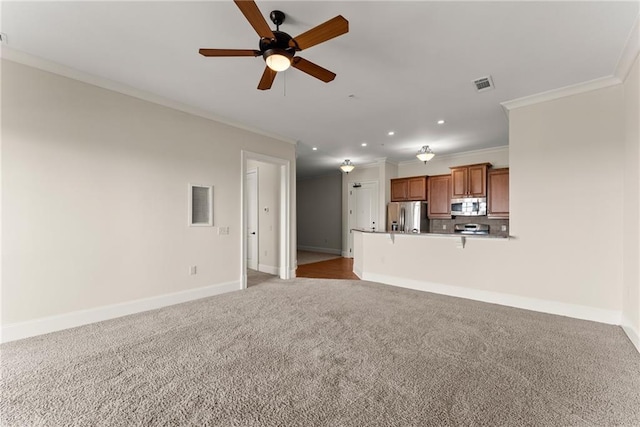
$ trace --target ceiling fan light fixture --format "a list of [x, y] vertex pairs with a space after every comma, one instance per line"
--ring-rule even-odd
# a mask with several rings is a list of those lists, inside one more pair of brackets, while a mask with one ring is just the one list
[[352, 162], [348, 159], [347, 159], [340, 165], [340, 169], [347, 174], [352, 171], [355, 167]]
[[426, 165], [426, 162], [432, 159], [435, 155], [429, 147], [430, 146], [423, 146], [420, 151], [416, 154], [416, 156], [419, 160], [424, 162]]
[[293, 56], [292, 54], [283, 49], [276, 48], [267, 50], [264, 54], [265, 61], [267, 66], [274, 71], [279, 72], [284, 71], [290, 67]]

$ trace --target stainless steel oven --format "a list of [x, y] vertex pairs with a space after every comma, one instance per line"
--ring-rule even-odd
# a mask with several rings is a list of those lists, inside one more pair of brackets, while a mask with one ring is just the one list
[[489, 234], [489, 224], [477, 224], [471, 223], [469, 224], [455, 224], [454, 229], [454, 233], [459, 234], [485, 235]]
[[487, 214], [487, 203], [486, 198], [462, 198], [458, 199], [451, 199], [451, 216], [483, 216]]

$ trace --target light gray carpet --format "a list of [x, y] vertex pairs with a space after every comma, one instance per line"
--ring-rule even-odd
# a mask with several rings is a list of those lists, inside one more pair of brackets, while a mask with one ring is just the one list
[[267, 273], [254, 270], [247, 268], [247, 287], [254, 286], [265, 282], [269, 280], [277, 277], [276, 275], [272, 275]]
[[532, 312], [359, 281], [300, 279], [290, 282], [275, 279], [256, 287], [185, 304], [1, 345], [1, 426], [163, 426], [167, 425], [256, 426], [443, 426], [452, 425], [527, 426], [640, 426], [640, 356], [619, 327]]

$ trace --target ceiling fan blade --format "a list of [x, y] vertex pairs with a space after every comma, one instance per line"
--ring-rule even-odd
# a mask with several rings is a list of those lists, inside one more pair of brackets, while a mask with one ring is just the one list
[[276, 76], [277, 72], [266, 66], [261, 79], [257, 88], [260, 90], [266, 90], [270, 89]]
[[305, 59], [300, 57], [294, 57], [292, 61], [292, 66], [297, 69], [306, 73], [326, 83], [332, 81], [336, 76], [336, 74]]
[[263, 37], [271, 39], [275, 38], [273, 33], [261, 12], [253, 0], [234, 0], [235, 3], [260, 37]]
[[290, 43], [291, 47], [296, 47], [302, 50], [306, 49], [346, 33], [349, 31], [349, 24], [347, 20], [340, 15], [339, 15], [321, 24], [294, 38]]
[[199, 49], [199, 53], [204, 56], [211, 57], [225, 57], [248, 56], [260, 56], [261, 52], [257, 50], [245, 49]]

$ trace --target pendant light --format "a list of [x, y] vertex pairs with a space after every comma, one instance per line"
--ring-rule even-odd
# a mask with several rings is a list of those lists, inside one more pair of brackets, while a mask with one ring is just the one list
[[343, 172], [347, 173], [347, 174], [352, 171], [355, 167], [348, 158], [341, 164], [340, 168]]
[[416, 156], [419, 160], [424, 162], [426, 165], [426, 162], [432, 159], [435, 155], [428, 146], [423, 146], [420, 151], [416, 154]]

